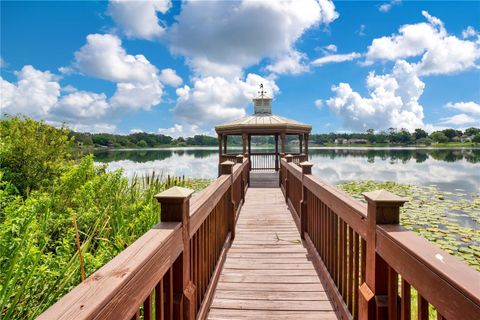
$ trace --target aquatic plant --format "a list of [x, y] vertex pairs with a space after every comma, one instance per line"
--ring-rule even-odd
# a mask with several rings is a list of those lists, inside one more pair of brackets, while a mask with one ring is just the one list
[[390, 182], [360, 181], [339, 184], [339, 187], [354, 197], [363, 201], [362, 192], [384, 189], [401, 196], [408, 198], [408, 202], [401, 208], [400, 219], [400, 224], [432, 242], [449, 253], [463, 260], [476, 269], [480, 271], [480, 196], [476, 194], [469, 194], [459, 189], [454, 192], [443, 191], [434, 185], [426, 186], [409, 185]]

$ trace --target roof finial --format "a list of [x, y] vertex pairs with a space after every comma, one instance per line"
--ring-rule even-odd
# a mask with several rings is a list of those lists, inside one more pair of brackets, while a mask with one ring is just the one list
[[264, 89], [264, 86], [262, 82], [260, 85], [260, 91], [257, 92], [259, 93], [261, 98], [263, 98], [266, 94], [267, 93]]

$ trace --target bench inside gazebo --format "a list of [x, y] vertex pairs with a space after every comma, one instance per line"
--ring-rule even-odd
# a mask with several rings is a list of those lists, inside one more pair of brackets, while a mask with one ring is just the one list
[[[194, 196], [192, 190], [174, 187], [157, 195], [161, 210], [161, 222], [43, 313], [38, 319], [311, 319], [480, 319], [480, 273], [427, 241], [399, 225], [400, 208], [406, 200], [383, 190], [365, 193], [365, 203], [355, 200], [312, 174], [312, 164], [290, 155], [283, 156], [285, 140], [281, 134], [297, 134], [303, 137], [305, 158], [308, 154], [308, 135], [311, 127], [301, 124], [291, 125], [288, 118], [280, 124], [272, 124], [276, 116], [262, 112], [261, 107], [271, 104], [261, 93], [262, 104], [255, 99], [255, 114], [240, 121], [217, 127], [220, 144], [220, 176], [209, 186]], [[267, 132], [282, 139], [282, 152], [278, 152], [278, 142], [274, 155], [262, 169], [277, 173], [274, 179], [262, 183], [249, 142], [251, 135], [262, 134], [260, 119], [265, 119]], [[243, 153], [227, 155], [227, 147], [221, 143], [230, 134], [243, 135]]]

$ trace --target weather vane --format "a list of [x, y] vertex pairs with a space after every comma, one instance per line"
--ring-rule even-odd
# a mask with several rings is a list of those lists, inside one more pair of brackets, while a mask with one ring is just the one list
[[264, 89], [263, 91], [264, 87], [263, 83], [261, 83], [260, 86], [260, 91], [258, 91], [258, 92], [263, 99], [264, 95], [267, 93]]

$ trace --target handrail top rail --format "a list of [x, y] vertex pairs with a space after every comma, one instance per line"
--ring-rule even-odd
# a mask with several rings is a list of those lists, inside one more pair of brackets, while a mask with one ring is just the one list
[[[200, 226], [207, 217], [212, 208], [216, 205], [228, 188], [230, 187], [231, 183], [230, 175], [221, 175], [211, 183], [211, 184], [201, 191], [194, 197], [190, 201], [190, 234], [193, 234]], [[238, 177], [248, 162], [248, 158], [244, 158], [243, 162], [234, 164], [232, 173], [234, 178]]]
[[[424, 264], [436, 275], [447, 282], [452, 286], [479, 306], [480, 312], [480, 273], [456, 257], [439, 248], [432, 243], [411, 231], [399, 225], [377, 225], [377, 232], [406, 252], [416, 258], [416, 262]], [[386, 254], [385, 259], [389, 265], [395, 268], [395, 263], [389, 259]], [[384, 256], [383, 247], [380, 246], [377, 250], [382, 257]], [[416, 286], [417, 290], [423, 286]], [[417, 278], [422, 282], [422, 277]], [[414, 266], [408, 266], [414, 269]]]
[[90, 319], [108, 311], [104, 311], [107, 305], [113, 303], [116, 296], [133, 282], [133, 278], [140, 274], [147, 265], [161, 256], [164, 261], [162, 268], [156, 275], [159, 279], [168, 269], [169, 265], [173, 263], [183, 249], [181, 226], [181, 222], [162, 222], [157, 224], [115, 257], [64, 296], [36, 319]]

